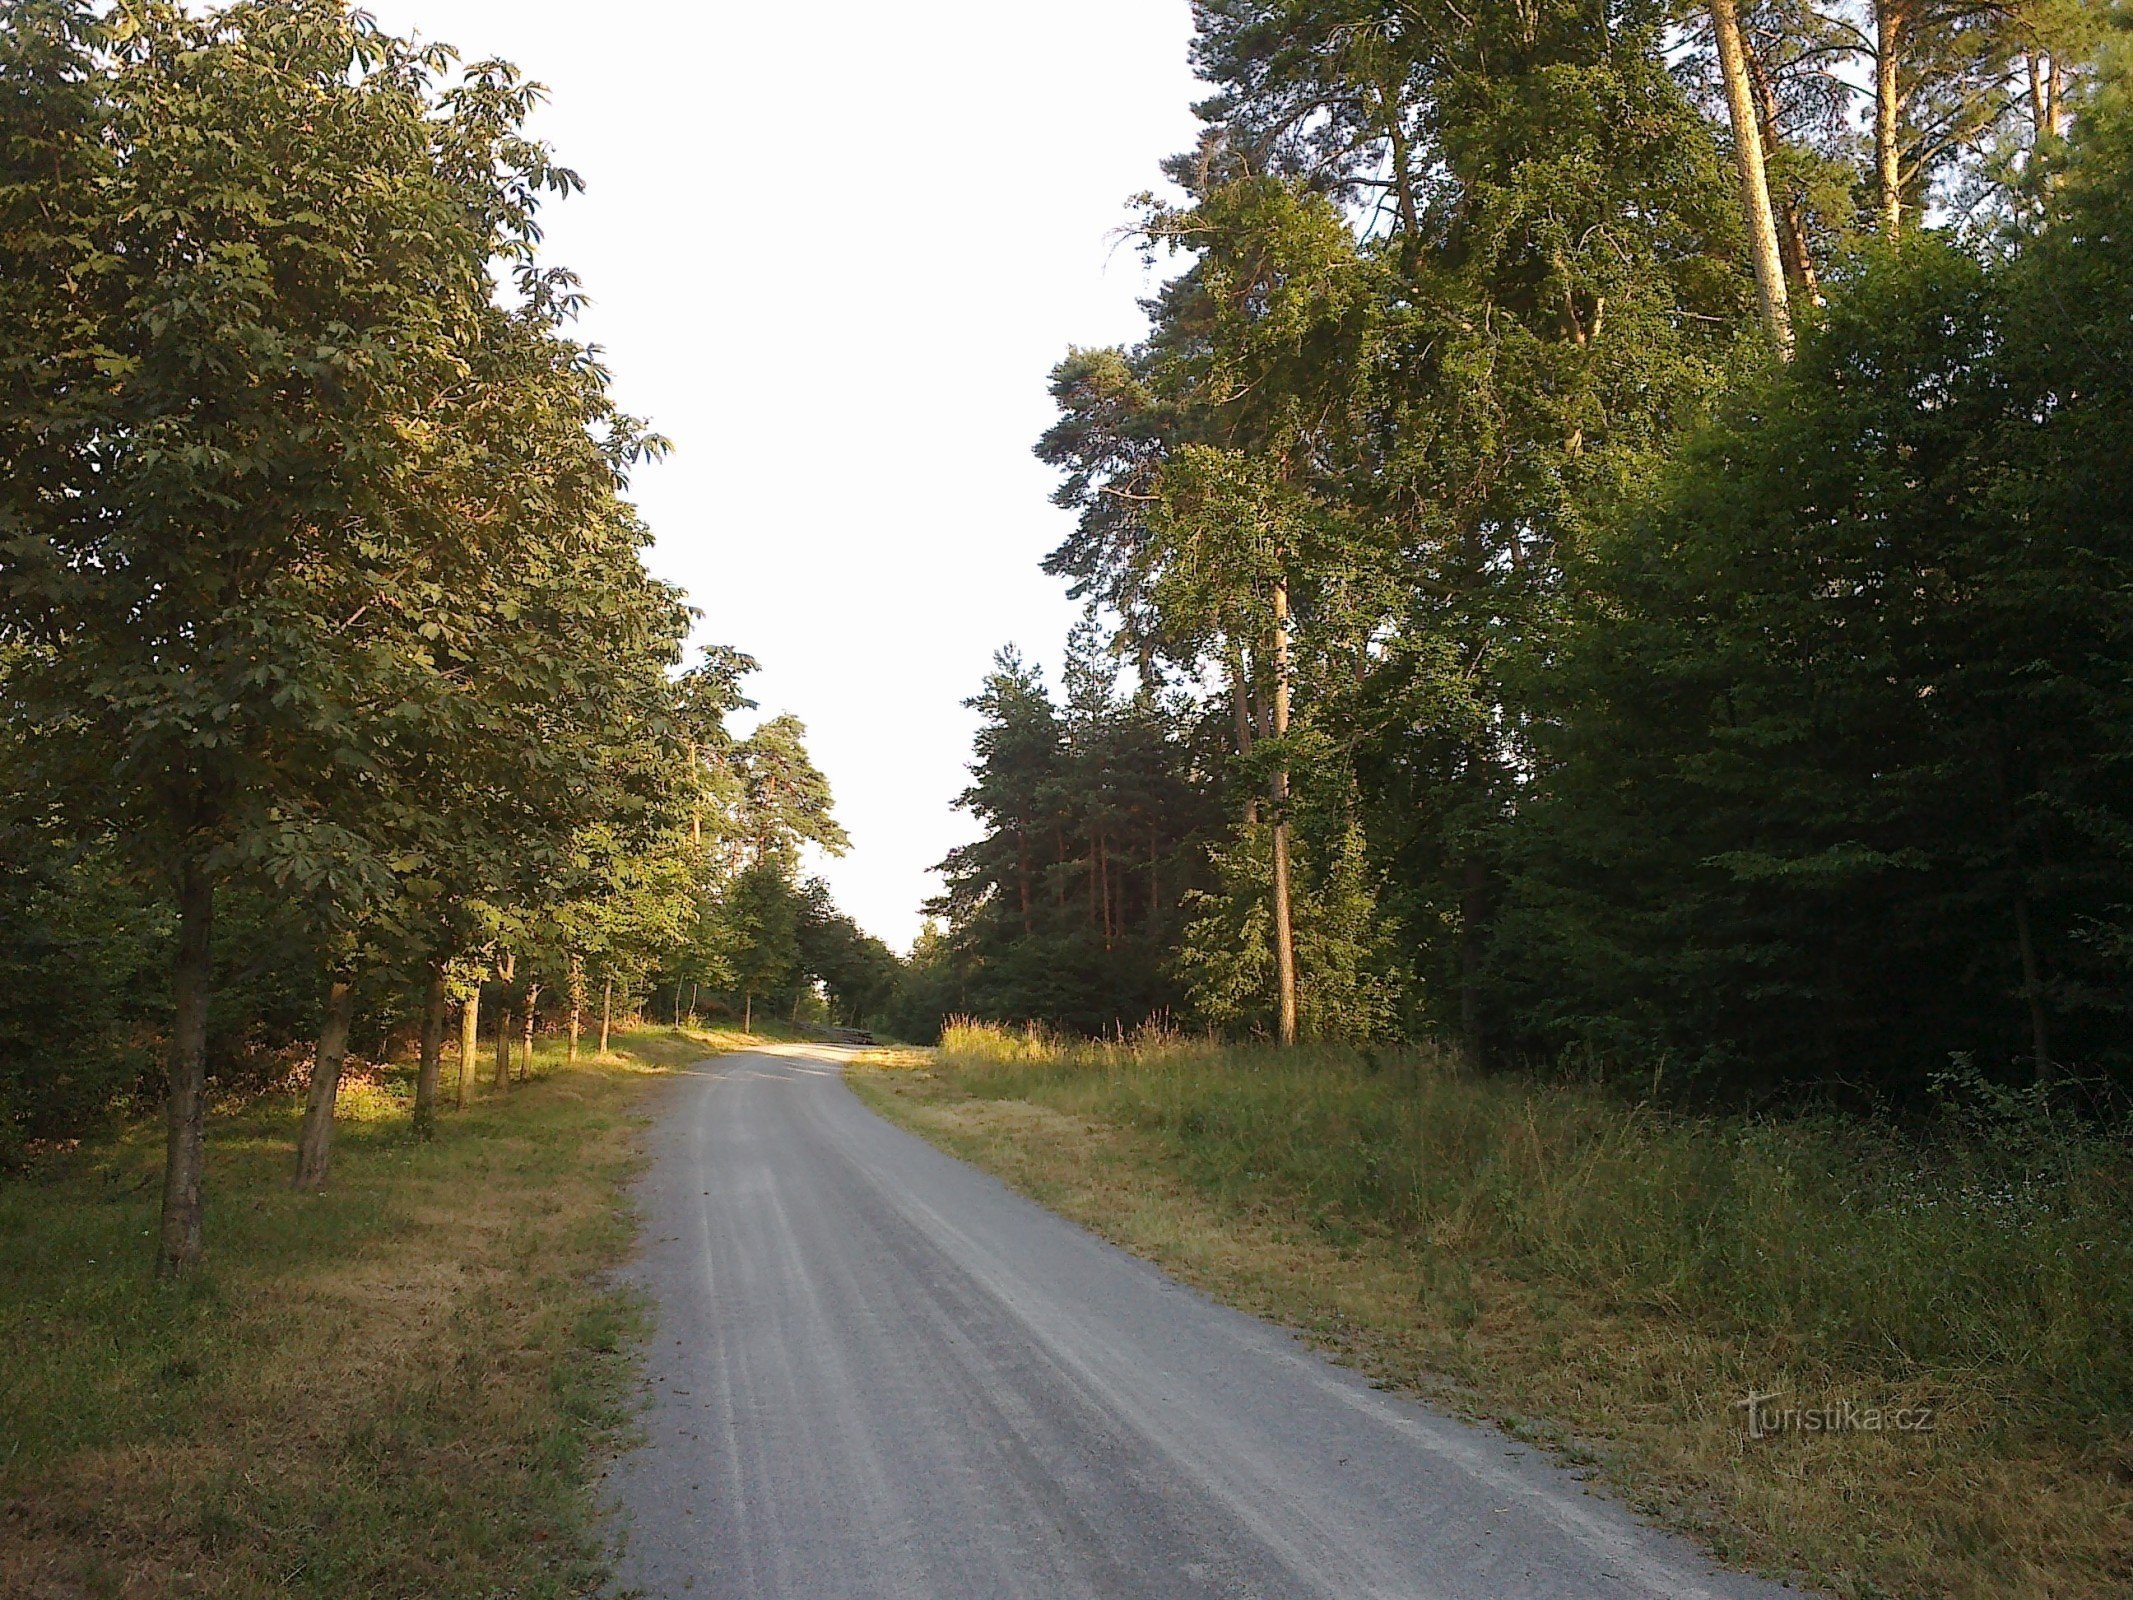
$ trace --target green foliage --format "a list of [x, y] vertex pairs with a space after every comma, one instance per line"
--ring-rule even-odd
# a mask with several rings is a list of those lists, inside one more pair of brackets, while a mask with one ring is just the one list
[[153, 1041], [168, 1021], [157, 976], [168, 961], [169, 918], [119, 871], [110, 849], [74, 850], [46, 830], [20, 825], [0, 834], [0, 925], [14, 931], [0, 945], [0, 1171], [12, 1165], [25, 1139], [70, 1135], [155, 1075]]
[[[2099, 937], [2133, 896], [2127, 661], [2133, 660], [2133, 522], [2123, 460], [2133, 443], [2122, 393], [2133, 290], [2114, 249], [2107, 274], [2082, 269], [2092, 245], [2055, 235], [2025, 261], [1991, 268], [1930, 237], [1870, 262], [1808, 330], [1795, 364], [1742, 390], [1578, 573], [1591, 599], [1548, 667], [1554, 714], [1535, 731], [1543, 762], [1522, 818], [1520, 861], [1494, 959], [1520, 1018], [1543, 1038], [1740, 1078], [1914, 1096], [1951, 1056], [2049, 1074], [2060, 1060], [2124, 1075], [2125, 968]], [[2069, 280], [2082, 276], [2093, 313], [2066, 330]]]
[[[71, 959], [83, 978], [71, 1064], [56, 1066], [27, 1021], [0, 1034], [7, 1135], [71, 1131], [131, 1088], [160, 1086], [141, 1058], [162, 1046], [180, 1154], [199, 1146], [183, 1106], [208, 1074], [230, 1090], [282, 1077], [330, 979], [353, 978], [370, 1047], [413, 1019], [432, 973], [462, 993], [493, 972], [495, 1010], [586, 1004], [593, 983], [630, 993], [692, 938], [711, 882], [692, 817], [733, 797], [753, 832], [719, 837], [759, 851], [842, 845], [795, 722], [777, 719], [738, 745], [722, 732], [748, 659], [723, 648], [675, 681], [688, 616], [677, 593], [642, 567], [646, 531], [624, 497], [631, 467], [664, 444], [614, 406], [596, 353], [570, 336], [575, 280], [539, 259], [539, 204], [579, 183], [524, 128], [540, 93], [507, 66], [396, 38], [337, 0], [235, 4], [201, 14], [154, 0], [104, 9], [58, 0], [6, 0], [0, 29], [0, 272], [20, 313], [0, 328], [0, 725], [9, 849], [0, 877], [23, 918], [0, 930], [0, 967], [28, 983]], [[186, 965], [166, 905], [210, 955]]]
[[[1252, 1033], [1273, 1013], [1271, 833], [1291, 833], [1303, 1025], [1325, 1036], [1456, 1035], [1472, 1060], [1576, 1058], [1685, 1092], [1916, 1104], [1952, 1057], [1992, 1074], [2128, 1082], [2128, 706], [2126, 196], [2133, 191], [2120, 77], [2092, 67], [2100, 16], [2067, 8], [1913, 8], [1893, 42], [1902, 238], [1861, 245], [1883, 199], [1867, 152], [1836, 127], [1824, 63], [1858, 44], [1809, 7], [1751, 7], [1746, 20], [1801, 344], [1788, 367], [1754, 328], [1736, 181], [1701, 47], [1661, 5], [1492, 4], [1457, 11], [1374, 0], [1224, 0], [1196, 7], [1195, 65], [1214, 86], [1197, 149], [1166, 164], [1184, 204], [1142, 203], [1144, 247], [1186, 257], [1134, 348], [1071, 352], [1052, 374], [1059, 419], [1039, 443], [1077, 527], [1046, 563], [1115, 626], [1115, 649], [1198, 705], [1188, 787], [1228, 821], [1198, 831], [1206, 873], [1150, 963], [1187, 983], [1195, 1020]], [[1004, 1000], [1000, 852], [1016, 824], [995, 807], [967, 894], [947, 900], [960, 1006], [980, 1016], [1070, 1022], [1076, 995]], [[1054, 959], [1043, 973], [1087, 997], [1092, 980]], [[1929, 200], [1950, 208], [1940, 233], [1915, 223]]]
[[[1300, 1032], [1305, 1038], [1367, 1042], [1386, 1039], [1399, 1033], [1400, 978], [1394, 933], [1382, 920], [1368, 878], [1366, 844], [1359, 824], [1328, 837], [1329, 857], [1322, 865], [1313, 846], [1301, 847], [1292, 862], [1298, 885], [1293, 905], [1298, 959]], [[1276, 1024], [1271, 1004], [1274, 966], [1269, 907], [1270, 860], [1264, 823], [1247, 824], [1210, 851], [1216, 889], [1190, 892], [1175, 962], [1190, 994], [1190, 1014], [1231, 1035], [1272, 1036]], [[1326, 837], [1313, 828], [1306, 838]]]
[[1194, 728], [1173, 699], [1144, 692], [1123, 699], [1116, 691], [1116, 668], [1090, 630], [1082, 630], [1069, 648], [1065, 705], [1057, 704], [1038, 670], [1007, 649], [971, 706], [981, 717], [972, 782], [958, 801], [985, 829], [980, 839], [951, 853], [941, 866], [948, 890], [931, 909], [950, 920], [950, 933], [913, 954], [913, 1016], [900, 1031], [928, 1038], [947, 1012], [968, 1011], [1089, 1031], [1108, 1031], [1179, 1009], [1183, 996], [1164, 959], [1181, 926], [1180, 900], [1201, 878], [1198, 853], [1211, 810], [1196, 790]]

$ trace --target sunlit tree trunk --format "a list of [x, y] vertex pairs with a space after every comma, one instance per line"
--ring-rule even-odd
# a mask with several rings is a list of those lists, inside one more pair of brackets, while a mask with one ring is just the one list
[[569, 960], [569, 1027], [568, 1060], [572, 1063], [578, 1061], [582, 1014], [584, 1005], [586, 984], [582, 960], [574, 953]]
[[462, 1005], [456, 1105], [461, 1111], [466, 1108], [474, 1058], [477, 1053], [480, 992], [480, 983], [476, 981]]
[[752, 992], [744, 992], [744, 1034], [752, 1034]]
[[523, 1046], [520, 1061], [520, 1083], [530, 1081], [537, 1017], [537, 1003], [542, 987], [537, 984], [529, 984], [525, 1000], [523, 1031]]
[[170, 1049], [165, 1174], [155, 1275], [164, 1279], [182, 1275], [197, 1265], [202, 1255], [206, 1022], [211, 980], [212, 881], [200, 860], [188, 858], [180, 872], [178, 942], [172, 970], [174, 1021]]
[[1899, 62], [1908, 16], [1908, 0], [1878, 0], [1876, 15], [1875, 89], [1874, 96], [1874, 143], [1879, 216], [1884, 237], [1893, 241], [1900, 232], [1902, 205], [1900, 126], [1901, 103]]
[[601, 1015], [599, 1051], [603, 1057], [608, 1053], [610, 1034], [613, 987], [612, 973], [605, 975]]
[[1405, 248], [1413, 250], [1421, 237], [1409, 140], [1402, 119], [1400, 98], [1396, 91], [1381, 84], [1377, 86], [1381, 112], [1387, 129], [1392, 165], [1391, 180]]
[[[1788, 192], [1780, 207], [1780, 246], [1788, 279], [1818, 305], [1823, 303], [1803, 206], [1796, 195]], [[1748, 69], [1755, 90], [1766, 165], [1782, 149], [1776, 92], [1756, 53], [1744, 38]]]
[[[1296, 1043], [1298, 1029], [1298, 986], [1292, 922], [1292, 902], [1290, 877], [1289, 758], [1284, 750], [1274, 768], [1270, 783], [1273, 817], [1272, 860], [1272, 914], [1277, 976], [1279, 1040], [1284, 1046]], [[1289, 728], [1290, 706], [1288, 630], [1288, 588], [1284, 577], [1275, 582], [1273, 593], [1272, 663], [1272, 734], [1276, 741], [1285, 740]]]
[[437, 1100], [446, 1017], [443, 965], [441, 960], [431, 966], [426, 983], [421, 1024], [420, 1056], [413, 1113], [413, 1126], [418, 1135], [427, 1138], [433, 1134], [437, 1115]]
[[496, 973], [502, 987], [495, 1048], [493, 1087], [498, 1090], [508, 1089], [510, 1082], [510, 1058], [513, 1011], [510, 1002], [510, 986], [515, 976], [516, 955], [505, 954], [496, 961]]
[[337, 976], [331, 981], [313, 1062], [306, 1108], [300, 1132], [295, 1187], [313, 1191], [323, 1186], [327, 1177], [337, 1095], [353, 1014], [353, 984], [346, 976]]
[[1768, 185], [1762, 132], [1754, 103], [1735, 0], [1709, 0], [1733, 136], [1736, 168], [1748, 233], [1762, 321], [1768, 337], [1781, 354], [1789, 355], [1792, 341], [1788, 294]]

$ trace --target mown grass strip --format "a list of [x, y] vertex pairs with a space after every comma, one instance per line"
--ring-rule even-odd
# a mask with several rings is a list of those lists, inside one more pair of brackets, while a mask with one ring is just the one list
[[[933, 1059], [885, 1055], [853, 1080], [873, 1104], [938, 1143], [1224, 1300], [1290, 1325], [1379, 1378], [1497, 1421], [1595, 1468], [1614, 1490], [1737, 1563], [1808, 1578], [1845, 1596], [1948, 1595], [1967, 1600], [2115, 1600], [2133, 1590], [2133, 1169], [2122, 1146], [2049, 1128], [2007, 1127], [1925, 1143], [1853, 1124], [1680, 1118], [1577, 1089], [1465, 1073], [1429, 1055], [1381, 1060], [1338, 1051], [1220, 1051], [1187, 1042], [1073, 1046], [965, 1029]], [[1761, 1393], [1770, 1436], [1750, 1437], [1740, 1400]]]
[[667, 1067], [736, 1047], [738, 1036], [661, 1031], [619, 1035], [612, 1055], [566, 1067], [559, 1048], [539, 1052], [535, 1080], [446, 1115], [434, 1142], [411, 1136], [404, 1073], [345, 1087], [330, 1188], [314, 1197], [289, 1190], [298, 1107], [279, 1101], [233, 1109], [211, 1123], [208, 1267], [176, 1286], [149, 1281], [161, 1145], [154, 1125], [127, 1128], [0, 1186], [0, 1539], [0, 1593], [44, 1600], [97, 1596], [560, 1596], [592, 1593], [606, 1573], [592, 1487], [599, 1454], [621, 1427], [642, 1311], [602, 1275], [628, 1252], [635, 1225], [626, 1200], [642, 1091]]

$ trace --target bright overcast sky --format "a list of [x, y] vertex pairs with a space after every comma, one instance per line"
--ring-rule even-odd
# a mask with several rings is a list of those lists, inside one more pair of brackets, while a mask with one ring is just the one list
[[840, 903], [868, 929], [905, 948], [937, 883], [928, 868], [974, 830], [950, 804], [965, 782], [973, 719], [963, 708], [998, 646], [1011, 641], [1052, 669], [1076, 610], [1036, 565], [1067, 528], [1047, 499], [1055, 478], [1029, 451], [1050, 416], [1045, 374], [1066, 347], [1134, 338], [1149, 281], [1133, 248], [1117, 241], [1130, 195], [1159, 185], [1158, 160], [1193, 141], [1187, 0], [822, 0], [807, 5], [643, 0], [370, 0], [381, 25], [513, 61], [552, 92], [535, 128], [589, 187], [547, 211], [549, 260], [579, 272], [592, 302], [581, 329], [605, 350], [620, 401], [676, 443], [673, 456], [639, 472], [634, 494], [658, 540], [649, 561], [703, 612], [697, 638], [734, 644], [763, 663], [751, 686], [764, 714], [791, 710], [805, 721], [854, 849], [824, 869]]

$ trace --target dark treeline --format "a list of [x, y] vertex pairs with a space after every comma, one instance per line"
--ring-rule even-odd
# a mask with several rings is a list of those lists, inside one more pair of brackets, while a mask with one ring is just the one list
[[[1457, 1038], [1473, 1060], [1559, 1062], [1685, 1093], [1905, 1104], [1945, 1076], [2127, 1085], [2133, 980], [2133, 406], [2133, 136], [2114, 5], [1492, 5], [1456, 8], [1362, 0], [1205, 0], [1195, 8], [1204, 134], [1164, 168], [1185, 198], [1142, 204], [1144, 248], [1179, 260], [1136, 347], [1072, 351], [1053, 374], [1060, 419], [1039, 445], [1078, 524], [1047, 565], [1088, 602], [1131, 698], [1071, 688], [1062, 708], [1012, 656], [987, 684], [971, 808], [986, 836], [956, 856], [918, 976], [943, 1008], [1103, 1032], [1165, 1010], [1182, 1024], [1280, 1036]], [[1129, 754], [1076, 760], [1114, 730], [1140, 730]], [[1101, 680], [1084, 639], [1073, 674]]]
[[[936, 908], [951, 918], [962, 940], [996, 954], [945, 978], [949, 988], [929, 997], [938, 1011], [1045, 1018], [1082, 1031], [1104, 1031], [1118, 1019], [1180, 1012], [1186, 1000], [1167, 958], [1182, 932], [1181, 896], [1206, 881], [1206, 848], [1219, 831], [1220, 811], [1195, 775], [1192, 706], [1178, 696], [1117, 696], [1115, 667], [1096, 639], [1084, 632], [1068, 657], [1064, 704], [1055, 703], [1039, 674], [1006, 651], [973, 706], [983, 718], [972, 784], [960, 803], [985, 824], [986, 836], [952, 854], [943, 867], [949, 890]], [[922, 947], [914, 980], [923, 985], [933, 952]], [[1206, 753], [1219, 765], [1219, 748], [1209, 742]]]
[[680, 673], [688, 609], [640, 560], [648, 535], [625, 497], [630, 469], [662, 444], [612, 404], [596, 353], [570, 336], [576, 280], [539, 259], [539, 204], [579, 181], [522, 131], [538, 92], [508, 66], [394, 38], [336, 0], [255, 0], [203, 14], [157, 1], [0, 0], [0, 780], [0, 1166], [31, 1140], [74, 1135], [114, 1110], [165, 1104], [170, 1134], [158, 1268], [181, 1272], [203, 1253], [204, 1121], [209, 1100], [309, 1070], [296, 1181], [326, 1180], [337, 1085], [350, 1050], [415, 1050], [414, 1125], [425, 1132], [478, 1071], [501, 1090], [526, 1073], [536, 1030], [606, 1029], [674, 976], [732, 998], [859, 1017], [882, 1005], [894, 959], [800, 877], [802, 845], [843, 846], [797, 721], [772, 717], [744, 739], [727, 730], [750, 661], [720, 648]]

